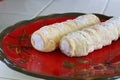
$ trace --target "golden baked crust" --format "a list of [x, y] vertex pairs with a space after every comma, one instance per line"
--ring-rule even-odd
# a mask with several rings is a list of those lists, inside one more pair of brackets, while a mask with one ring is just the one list
[[[84, 28], [88, 27], [95, 24], [100, 23], [100, 21], [98, 17], [92, 14], [88, 14], [86, 15], [80, 16], [75, 19], [71, 20], [69, 20], [59, 23], [57, 23], [50, 25], [45, 26], [34, 32], [31, 37], [31, 42], [34, 48], [40, 51], [45, 52], [49, 52], [53, 51], [57, 48], [59, 47], [59, 43], [62, 37], [71, 32], [83, 29]], [[38, 36], [39, 38], [33, 36], [37, 36], [35, 35], [40, 35]], [[36, 39], [40, 39], [39, 41]]]
[[[113, 40], [117, 40], [120, 36], [120, 18], [113, 18], [105, 22], [98, 24], [95, 25], [88, 28], [85, 28], [82, 30], [70, 33], [62, 38], [60, 44], [60, 48], [62, 52], [66, 55], [71, 57], [76, 56], [74, 57], [78, 56], [76, 57], [81, 56], [85, 56], [89, 54], [91, 52], [97, 49], [101, 49], [104, 46], [109, 45], [111, 44]], [[70, 46], [66, 46], [65, 44], [69, 45]], [[64, 44], [63, 43], [64, 40]], [[75, 48], [72, 48], [73, 47]]]

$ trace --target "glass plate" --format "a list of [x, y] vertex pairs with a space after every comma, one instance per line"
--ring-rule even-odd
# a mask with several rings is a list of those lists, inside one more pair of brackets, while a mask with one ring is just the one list
[[[19, 22], [14, 25], [7, 28], [0, 33], [0, 60], [2, 61], [8, 66], [13, 69], [26, 74], [33, 76], [48, 79], [52, 79], [50, 80], [57, 79], [74, 79], [72, 80], [79, 79], [112, 79], [119, 78], [120, 72], [120, 39], [119, 39], [116, 41], [112, 42], [112, 44], [104, 47], [102, 49], [96, 50], [88, 55], [89, 56], [79, 57], [75, 57], [73, 58], [65, 56], [59, 49], [56, 50], [52, 52], [48, 53], [39, 52], [32, 47], [30, 41], [31, 34], [36, 30], [43, 26], [48, 25], [55, 23], [64, 21], [69, 19], [73, 19], [77, 17], [78, 16], [85, 14], [83, 13], [66, 13], [62, 14], [55, 14], [44, 16], [40, 16], [33, 19]], [[94, 14], [96, 15], [100, 18], [101, 22], [102, 22], [109, 19], [111, 17], [99, 14]]]

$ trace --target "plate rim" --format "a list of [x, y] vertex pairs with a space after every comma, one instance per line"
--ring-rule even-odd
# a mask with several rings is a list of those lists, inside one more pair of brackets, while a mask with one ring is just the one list
[[[4, 37], [5, 36], [17, 28], [22, 27], [20, 26], [26, 25], [39, 20], [43, 20], [49, 18], [59, 17], [66, 16], [78, 16], [86, 14], [87, 13], [76, 13], [72, 12], [74, 13], [65, 13], [53, 14], [42, 16], [38, 16], [30, 20], [26, 20], [20, 21], [13, 25], [9, 26], [2, 31], [0, 33], [0, 60], [4, 63], [10, 68], [17, 71], [31, 76], [40, 78], [52, 80], [55, 79], [57, 80], [60, 79], [64, 80], [63, 79], [78, 80], [78, 78], [61, 77], [56, 76], [52, 76], [41, 74], [31, 72], [15, 64], [10, 60], [6, 57], [5, 53], [2, 49], [2, 41]], [[100, 77], [100, 80], [102, 79], [106, 79], [110, 78], [108, 79], [112, 78], [111, 79], [117, 76], [118, 77], [120, 78], [120, 74], [116, 74], [114, 75], [104, 75], [92, 77], [84, 79], [85, 78], [81, 78], [82, 80], [93, 79], [99, 79]], [[101, 14], [95, 13], [91, 13], [94, 14], [97, 16], [102, 18], [103, 17], [107, 19], [111, 18], [113, 16], [108, 16]]]

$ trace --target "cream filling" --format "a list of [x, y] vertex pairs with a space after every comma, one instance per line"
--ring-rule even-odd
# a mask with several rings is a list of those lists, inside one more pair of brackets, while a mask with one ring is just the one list
[[44, 48], [44, 43], [40, 35], [36, 34], [33, 34], [31, 37], [31, 42], [34, 48], [38, 50], [43, 50]]
[[63, 53], [69, 56], [71, 55], [70, 50], [71, 50], [70, 47], [69, 43], [64, 39], [63, 39], [60, 44], [61, 49], [60, 47], [61, 51], [63, 51]]

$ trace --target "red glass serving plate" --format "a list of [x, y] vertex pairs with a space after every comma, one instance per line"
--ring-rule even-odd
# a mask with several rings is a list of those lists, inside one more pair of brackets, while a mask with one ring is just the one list
[[[96, 50], [88, 55], [89, 56], [79, 57], [75, 57], [73, 58], [65, 56], [62, 52], [58, 49], [52, 52], [48, 53], [39, 52], [32, 47], [30, 40], [31, 34], [36, 30], [46, 25], [54, 24], [55, 23], [64, 21], [69, 19], [73, 19], [77, 17], [77, 16], [84, 15], [81, 13], [65, 13], [63, 14], [56, 14], [45, 16], [43, 16], [37, 17], [31, 20], [24, 21], [17, 23], [14, 25], [7, 28], [0, 33], [0, 60], [2, 61], [8, 66], [13, 69], [23, 73], [37, 77], [48, 79], [68, 79], [73, 80], [78, 79], [108, 79], [119, 78], [120, 76], [120, 39], [119, 39], [116, 41], [112, 42], [112, 44], [104, 47], [102, 49]], [[101, 22], [102, 22], [111, 18], [107, 16], [99, 14], [94, 14], [96, 15], [100, 18]]]

